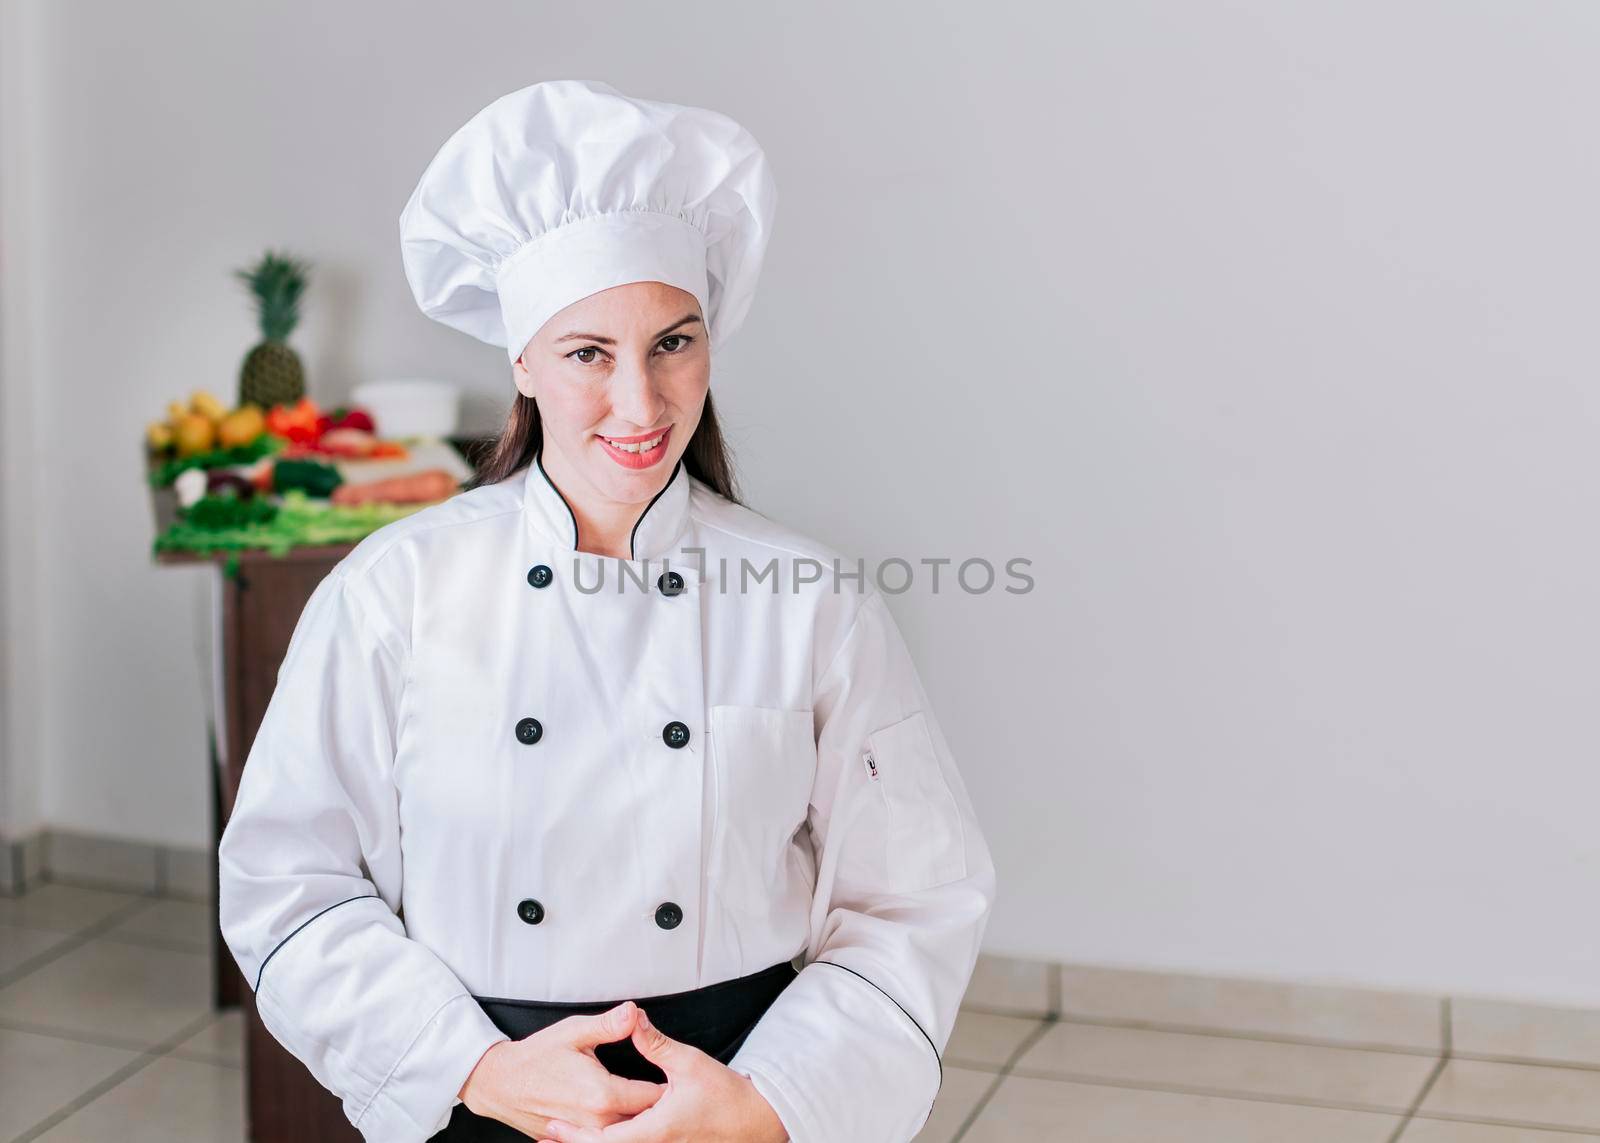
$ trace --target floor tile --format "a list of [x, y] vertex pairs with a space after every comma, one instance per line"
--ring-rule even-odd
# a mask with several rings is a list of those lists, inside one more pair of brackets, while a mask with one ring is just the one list
[[1361, 989], [1088, 967], [1067, 967], [1062, 970], [1062, 1016], [1111, 1021], [1124, 1021], [1323, 1041], [1354, 1045], [1442, 1051], [1441, 1000], [1428, 996]]
[[943, 1081], [928, 1122], [915, 1138], [915, 1143], [951, 1143], [964, 1122], [983, 1094], [998, 1077], [993, 1073], [952, 1067], [946, 1062]]
[[1448, 1063], [1419, 1110], [1423, 1115], [1439, 1114], [1477, 1120], [1509, 1122], [1521, 1125], [1567, 1128], [1600, 1132], [1600, 1071], [1520, 1064], [1494, 1063], [1456, 1059]]
[[129, 936], [184, 945], [198, 949], [207, 948], [216, 922], [209, 904], [170, 898], [152, 898], [148, 906], [106, 931], [109, 936]]
[[1267, 1143], [1385, 1143], [1402, 1120], [1397, 1116], [1156, 1091], [1111, 1087], [1011, 1075], [1004, 1079], [961, 1143]]
[[139, 1056], [138, 1052], [0, 1028], [0, 1139], [13, 1139], [73, 1101], [76, 1097]]
[[1402, 1113], [1409, 1110], [1437, 1062], [1431, 1056], [1087, 1025], [1062, 1022], [1051, 1028], [1015, 1063], [1016, 1072], [1092, 1081], [1110, 1080], [1223, 1094], [1252, 1095]]
[[1045, 1022], [1037, 1018], [1003, 1016], [963, 1010], [959, 1014], [944, 1055], [947, 1062], [967, 1063], [999, 1069], [1004, 1066], [1026, 1037], [1041, 1027]]
[[187, 1058], [191, 1058], [238, 1067], [244, 1066], [244, 1044], [245, 1030], [241, 1010], [236, 1008], [221, 1014], [202, 1030], [173, 1049], [172, 1054]]
[[120, 910], [150, 898], [141, 895], [52, 883], [47, 883], [25, 894], [14, 897], [0, 897], [0, 924], [68, 933], [78, 932], [105, 919]]
[[245, 1138], [243, 1073], [238, 1069], [166, 1056], [156, 1060], [39, 1136], [39, 1143], [102, 1143], [113, 1139], [120, 1143], [242, 1143]]
[[1050, 977], [1053, 967], [1046, 962], [981, 953], [963, 1001], [963, 1006], [1004, 1011], [1018, 1015], [1044, 1016], [1050, 1009]]
[[89, 1036], [153, 1046], [211, 1011], [211, 958], [205, 954], [157, 948], [96, 938], [66, 952], [0, 990], [0, 1018], [77, 1032]]
[[1600, 1010], [1556, 1007], [1461, 997], [1452, 1001], [1452, 1028], [1454, 1049], [1458, 1054], [1520, 1058], [1533, 1062], [1562, 1062], [1600, 1066]]
[[1400, 1143], [1583, 1143], [1596, 1139], [1600, 1139], [1600, 1135], [1588, 1135], [1523, 1128], [1516, 1128], [1479, 1124], [1450, 1122], [1438, 1120], [1413, 1119], [1401, 1137]]
[[71, 940], [71, 934], [0, 924], [0, 978], [4, 977], [26, 963]]

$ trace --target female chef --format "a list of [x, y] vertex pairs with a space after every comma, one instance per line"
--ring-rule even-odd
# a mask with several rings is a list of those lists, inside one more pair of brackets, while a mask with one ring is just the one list
[[708, 389], [713, 356], [746, 317], [769, 237], [777, 194], [763, 152], [743, 127], [712, 111], [627, 97], [602, 82], [540, 82], [493, 102], [450, 138], [427, 168], [400, 218], [404, 270], [424, 313], [508, 351], [519, 395], [496, 451], [473, 487], [367, 536], [314, 589], [292, 636], [220, 844], [220, 925], [267, 1029], [334, 1094], [368, 1143], [536, 1138], [578, 1143], [905, 1142], [924, 1124], [942, 1080], [941, 1060], [994, 898], [995, 870], [961, 778], [892, 614], [860, 564], [739, 504]]

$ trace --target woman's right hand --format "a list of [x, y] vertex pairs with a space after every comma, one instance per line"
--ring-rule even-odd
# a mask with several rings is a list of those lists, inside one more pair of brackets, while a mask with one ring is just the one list
[[635, 1116], [655, 1103], [667, 1085], [613, 1076], [599, 1061], [593, 1049], [601, 1044], [630, 1038], [639, 1011], [633, 1001], [626, 1001], [603, 1013], [568, 1017], [522, 1039], [498, 1042], [484, 1053], [458, 1094], [471, 1112], [503, 1122], [536, 1139], [545, 1139], [547, 1122], [553, 1119], [599, 1129]]

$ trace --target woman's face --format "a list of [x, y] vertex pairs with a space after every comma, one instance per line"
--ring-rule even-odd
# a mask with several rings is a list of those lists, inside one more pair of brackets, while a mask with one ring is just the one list
[[701, 310], [693, 294], [655, 281], [619, 285], [577, 301], [550, 318], [530, 341], [513, 368], [518, 391], [537, 401], [546, 449], [561, 456], [563, 475], [581, 482], [573, 493], [596, 495], [620, 503], [637, 504], [651, 499], [665, 484], [698, 425], [710, 383], [710, 352]]

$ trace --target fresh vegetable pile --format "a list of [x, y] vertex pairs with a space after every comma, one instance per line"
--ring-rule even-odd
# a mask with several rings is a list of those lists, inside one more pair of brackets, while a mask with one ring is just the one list
[[177, 520], [153, 542], [155, 551], [213, 552], [257, 547], [281, 554], [296, 546], [349, 543], [394, 520], [455, 494], [460, 488], [454, 475], [437, 468], [348, 485], [335, 462], [371, 459], [405, 460], [411, 453], [401, 442], [380, 440], [372, 416], [364, 409], [339, 407], [325, 414], [309, 397], [264, 409], [249, 403], [229, 412], [214, 395], [200, 390], [187, 403], [171, 402], [166, 420], [147, 426], [148, 481], [154, 489], [171, 489], [177, 504]]
[[[240, 502], [210, 498], [197, 502], [201, 516], [198, 520], [193, 509], [154, 540], [154, 551], [181, 551], [205, 554], [246, 549], [263, 549], [280, 556], [299, 546], [331, 545], [357, 542], [378, 528], [419, 510], [424, 505], [371, 503], [357, 506], [340, 506], [312, 498], [298, 490], [285, 491], [278, 506], [257, 500], [258, 510]], [[227, 519], [218, 503], [240, 504], [237, 518]]]

